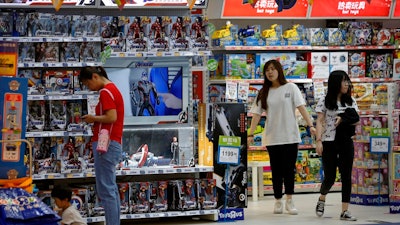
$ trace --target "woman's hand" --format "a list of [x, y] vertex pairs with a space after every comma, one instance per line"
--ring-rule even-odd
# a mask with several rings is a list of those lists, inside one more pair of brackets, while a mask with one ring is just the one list
[[314, 127], [310, 127], [310, 130], [311, 134], [315, 136], [316, 134], [316, 128]]
[[254, 143], [254, 136], [248, 136], [247, 139], [248, 146], [252, 146]]
[[342, 118], [339, 116], [337, 116], [336, 119], [334, 126], [335, 125], [336, 128], [342, 121]]
[[87, 114], [89, 115], [85, 115], [81, 117], [82, 120], [87, 123], [94, 123], [95, 121], [95, 116], [93, 115]]

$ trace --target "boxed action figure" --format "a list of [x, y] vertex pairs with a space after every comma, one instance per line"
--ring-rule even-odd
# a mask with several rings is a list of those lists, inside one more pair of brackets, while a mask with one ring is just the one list
[[32, 101], [28, 101], [28, 120], [27, 131], [43, 131], [45, 126], [45, 101], [43, 100], [30, 100]]

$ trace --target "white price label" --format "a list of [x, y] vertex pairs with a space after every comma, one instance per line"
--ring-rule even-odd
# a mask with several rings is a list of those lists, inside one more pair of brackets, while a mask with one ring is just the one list
[[240, 152], [239, 153], [240, 148], [239, 147], [227, 146], [221, 146], [219, 147], [218, 158], [218, 163], [225, 164], [239, 164]]
[[389, 137], [370, 137], [370, 149], [371, 153], [388, 153], [390, 148], [390, 141]]

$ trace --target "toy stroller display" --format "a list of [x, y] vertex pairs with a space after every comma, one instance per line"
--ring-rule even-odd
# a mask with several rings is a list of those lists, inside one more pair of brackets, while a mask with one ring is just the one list
[[0, 179], [0, 225], [22, 225], [26, 224], [33, 225], [57, 225], [61, 218], [52, 209], [39, 199], [36, 195], [32, 194], [33, 189], [32, 178], [32, 158], [31, 145], [29, 141], [22, 139], [17, 139], [13, 140], [0, 140], [1, 146], [3, 149], [3, 145], [7, 148], [13, 148], [17, 152], [23, 141], [27, 146], [29, 153], [24, 161], [29, 160], [29, 167], [27, 177], [18, 178], [18, 173], [16, 169], [10, 169], [7, 173], [8, 179]]

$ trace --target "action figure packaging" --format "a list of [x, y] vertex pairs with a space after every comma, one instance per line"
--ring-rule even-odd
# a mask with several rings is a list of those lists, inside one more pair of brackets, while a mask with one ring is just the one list
[[91, 136], [85, 136], [83, 137], [82, 138], [82, 142], [83, 142], [81, 147], [82, 151], [82, 154], [81, 154], [84, 160], [84, 172], [89, 173], [93, 173], [95, 172], [94, 165], [94, 158], [92, 146]]
[[205, 179], [197, 179], [195, 180], [197, 189], [198, 201], [199, 205], [199, 209], [203, 210], [206, 209], [215, 209], [217, 206], [217, 197], [216, 180], [214, 179], [207, 179], [203, 178]]
[[123, 135], [123, 149], [125, 157], [121, 163], [121, 169], [128, 169], [142, 167], [153, 167], [162, 166], [177, 167], [175, 166], [183, 167], [192, 166], [193, 158], [194, 129], [191, 127], [162, 127], [158, 128], [154, 127], [149, 129], [135, 128], [127, 128]]
[[79, 62], [80, 58], [80, 47], [81, 43], [79, 42], [62, 42], [60, 45], [59, 51], [60, 53], [60, 62]]
[[0, 37], [3, 36], [12, 36], [13, 32], [13, 13], [11, 12], [0, 12]]
[[71, 86], [72, 88], [72, 82], [71, 82], [73, 71], [69, 70], [46, 70], [43, 75], [43, 79], [45, 80], [46, 92], [47, 95], [62, 95], [71, 93], [72, 91]]
[[[14, 15], [14, 25], [13, 36], [21, 37], [26, 36], [28, 35], [27, 24], [27, 16], [25, 12], [21, 12], [15, 11], [13, 15]], [[23, 43], [18, 43], [21, 44]]]
[[117, 183], [118, 187], [119, 194], [120, 200], [120, 204], [121, 202], [120, 208], [121, 214], [130, 214], [129, 200], [130, 198], [129, 199], [130, 190], [129, 192], [130, 186], [131, 185], [127, 182], [119, 182], [121, 183]]
[[55, 42], [39, 42], [34, 44], [35, 46], [35, 62], [59, 62], [59, 43]]
[[168, 202], [169, 206], [168, 209], [172, 211], [180, 210], [184, 210], [185, 200], [186, 200], [184, 190], [184, 182], [181, 180], [170, 180], [168, 184]]
[[130, 212], [133, 213], [145, 213], [149, 212], [150, 208], [150, 182], [133, 182], [129, 184], [131, 185], [130, 190], [131, 191], [129, 195], [130, 197], [130, 208], [131, 206]]
[[100, 62], [101, 44], [100, 42], [82, 42], [80, 48], [80, 62]]
[[55, 18], [55, 22], [54, 34], [52, 35], [59, 37], [67, 37], [71, 34], [69, 33], [71, 26], [71, 22], [72, 16], [68, 15], [55, 15], [54, 20]]
[[144, 19], [148, 17], [132, 16], [125, 20], [126, 24], [127, 22], [127, 27], [124, 27], [124, 32], [126, 39], [126, 52], [146, 51], [148, 47], [148, 37], [149, 33], [145, 32], [150, 29], [146, 29], [148, 25], [149, 21], [142, 21], [142, 17]]
[[208, 90], [209, 88], [209, 102], [214, 103], [226, 102], [226, 85], [209, 85]]
[[207, 50], [209, 47], [209, 43], [210, 43], [209, 39], [208, 28], [208, 21], [207, 17], [196, 15], [197, 16], [192, 16], [191, 21], [192, 22], [190, 26], [190, 49], [195, 50]]
[[110, 45], [112, 52], [125, 52], [126, 50], [126, 41], [121, 32], [120, 35], [121, 36], [116, 37], [104, 38], [104, 48]]
[[168, 185], [168, 181], [152, 181], [150, 185], [150, 212], [160, 212], [167, 211], [168, 209], [168, 200], [167, 196], [168, 190], [167, 192]]
[[79, 211], [80, 215], [84, 218], [88, 217], [88, 191], [86, 187], [74, 187], [72, 190], [72, 191], [71, 204], [72, 205]]
[[27, 131], [43, 131], [45, 126], [45, 101], [43, 100], [30, 100], [32, 101], [28, 101], [28, 120]]
[[17, 75], [17, 77], [21, 77], [28, 78], [28, 94], [31, 95], [44, 95], [45, 93], [45, 88], [43, 82], [41, 72], [43, 72], [39, 69], [19, 69]]
[[35, 24], [36, 28], [36, 33], [35, 31], [34, 36], [39, 37], [46, 37], [54, 35], [55, 25], [56, 27], [55, 20], [56, 19], [54, 19], [56, 15], [52, 13], [38, 13], [37, 23]]
[[161, 51], [168, 51], [170, 47], [169, 44], [169, 39], [168, 35], [165, 30], [166, 26], [166, 25], [170, 23], [170, 18], [168, 17], [154, 16], [155, 17], [151, 17], [151, 22], [149, 36], [149, 51], [156, 51], [154, 52]]
[[85, 26], [84, 19], [85, 16], [79, 15], [72, 15], [71, 28], [70, 26], [71, 32], [70, 36], [71, 35], [73, 37], [85, 37], [84, 34], [85, 30]]
[[67, 103], [67, 119], [68, 123], [67, 127], [67, 131], [72, 132], [82, 132], [86, 130], [86, 123], [81, 119], [82, 115], [86, 115], [87, 110], [84, 106], [84, 100], [82, 99], [79, 99], [75, 100], [69, 100]]
[[50, 112], [49, 117], [50, 117], [48, 121], [49, 122], [48, 127], [49, 125], [48, 130], [57, 131], [66, 131], [67, 119], [66, 113], [67, 115], [66, 106], [66, 101], [62, 100], [50, 100], [49, 102]]
[[19, 42], [18, 47], [19, 52], [18, 53], [18, 61], [19, 63], [30, 62], [35, 62], [35, 47], [34, 43], [30, 42]]
[[42, 174], [57, 173], [58, 162], [57, 157], [57, 142], [56, 138], [44, 137], [40, 138], [31, 138], [27, 139], [32, 143], [33, 165], [33, 174]]
[[184, 184], [183, 189], [183, 196], [182, 196], [184, 200], [182, 206], [183, 206], [182, 210], [193, 210], [198, 208], [198, 204], [197, 198], [198, 198], [195, 180], [193, 179], [187, 179], [183, 181]]
[[101, 29], [100, 22], [100, 16], [92, 15], [88, 15], [84, 16], [85, 25], [84, 32], [84, 37], [99, 37], [100, 35], [100, 27]]
[[190, 38], [189, 32], [190, 22], [190, 17], [172, 16], [171, 19], [172, 22], [167, 25], [167, 27], [170, 43], [171, 51], [186, 51], [188, 50], [190, 46], [189, 42]]
[[62, 146], [60, 155], [61, 165], [61, 173], [79, 173], [83, 172], [83, 168], [85, 168], [84, 160], [82, 156], [81, 149], [82, 142], [77, 141], [77, 137], [65, 137], [64, 139], [64, 143]]

